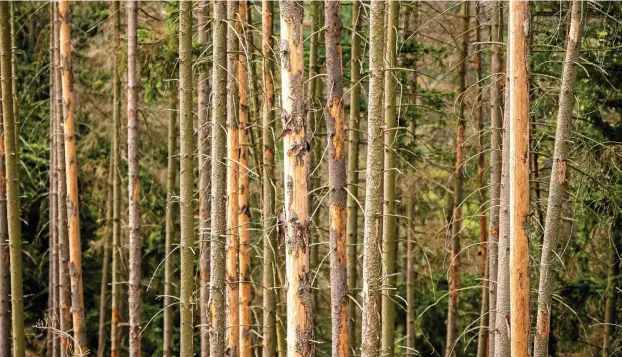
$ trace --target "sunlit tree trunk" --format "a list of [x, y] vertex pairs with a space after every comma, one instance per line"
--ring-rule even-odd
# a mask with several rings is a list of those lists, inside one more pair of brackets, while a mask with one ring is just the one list
[[369, 67], [368, 134], [366, 180], [366, 196], [364, 218], [363, 287], [362, 291], [363, 301], [361, 357], [375, 357], [379, 355], [378, 344], [380, 338], [379, 321], [379, 302], [381, 278], [380, 233], [380, 228], [382, 216], [382, 201], [381, 192], [383, 164], [383, 115], [382, 100], [383, 96], [384, 66], [383, 58], [385, 41], [383, 30], [385, 1], [371, 1], [370, 22]]
[[312, 280], [309, 265], [309, 209], [307, 200], [308, 192], [308, 152], [307, 121], [305, 116], [304, 81], [303, 20], [304, 11], [302, 1], [280, 0], [281, 18], [281, 43], [280, 48], [281, 60], [283, 141], [284, 155], [285, 226], [287, 299], [287, 357], [314, 357], [314, 335], [310, 288]]
[[226, 142], [227, 84], [227, 73], [226, 69], [227, 61], [227, 1], [213, 1], [213, 37], [212, 58], [213, 62], [212, 83], [213, 93], [212, 97], [211, 178], [211, 220], [210, 243], [210, 257], [211, 263], [210, 274], [210, 356], [225, 356], [225, 296], [226, 276], [225, 263], [226, 207], [226, 193], [227, 155]]
[[194, 356], [193, 343], [194, 323], [193, 319], [194, 299], [194, 259], [195, 231], [194, 220], [195, 210], [193, 205], [194, 183], [194, 166], [193, 109], [192, 38], [192, 1], [181, 1], [180, 6], [179, 31], [179, 87], [180, 131], [180, 215], [181, 233], [180, 248], [181, 252], [180, 295], [180, 357], [190, 357]]
[[66, 182], [67, 188], [67, 207], [69, 246], [69, 272], [71, 283], [72, 302], [71, 307], [73, 325], [75, 353], [79, 355], [87, 354], [87, 344], [84, 311], [81, 253], [81, 247], [79, 217], [77, 152], [76, 147], [74, 110], [73, 81], [71, 55], [71, 46], [69, 16], [69, 1], [63, 0], [59, 2], [60, 30], [60, 50], [62, 70], [62, 88], [65, 149]]
[[457, 345], [458, 333], [457, 325], [458, 321], [460, 278], [460, 252], [462, 229], [462, 219], [464, 156], [464, 149], [466, 117], [466, 105], [464, 97], [466, 95], [467, 67], [469, 39], [469, 23], [470, 1], [464, 1], [462, 5], [462, 26], [461, 30], [462, 40], [460, 57], [459, 92], [462, 96], [459, 100], [459, 108], [455, 147], [456, 152], [455, 159], [455, 171], [453, 175], [453, 201], [452, 205], [453, 213], [451, 222], [449, 290], [446, 343], [445, 348], [445, 357], [456, 356], [458, 351]]
[[529, 189], [529, 109], [528, 72], [527, 54], [528, 50], [529, 12], [529, 1], [510, 1], [509, 22], [508, 26], [509, 34], [508, 38], [510, 45], [508, 74], [510, 73], [509, 91], [510, 151], [509, 185], [510, 191], [510, 301], [511, 357], [528, 357], [528, 350], [530, 325], [529, 306], [530, 287], [529, 282]]

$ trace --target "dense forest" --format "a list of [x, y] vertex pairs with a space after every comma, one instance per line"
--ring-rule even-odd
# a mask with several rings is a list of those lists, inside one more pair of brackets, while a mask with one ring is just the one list
[[0, 138], [0, 357], [46, 356], [317, 357], [474, 356], [479, 357], [622, 356], [622, 2], [582, 0], [558, 1], [346, 1], [240, 0], [0, 2], [1, 133]]

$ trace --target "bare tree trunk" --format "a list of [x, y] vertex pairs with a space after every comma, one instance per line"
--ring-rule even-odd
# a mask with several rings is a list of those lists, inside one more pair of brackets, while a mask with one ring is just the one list
[[396, 283], [396, 239], [397, 231], [395, 193], [396, 162], [395, 147], [395, 142], [397, 127], [397, 118], [396, 107], [397, 93], [396, 88], [398, 79], [396, 75], [397, 60], [398, 22], [400, 5], [399, 1], [389, 1], [388, 8], [386, 34], [386, 45], [385, 60], [388, 67], [384, 74], [384, 103], [385, 107], [384, 116], [384, 166], [383, 189], [384, 195], [382, 223], [382, 248], [383, 286], [385, 290], [381, 292], [382, 300], [382, 317], [381, 353], [389, 357], [394, 357], [394, 339], [395, 311], [393, 289]]
[[[200, 282], [199, 286], [200, 292], [199, 316], [200, 322], [200, 341], [201, 357], [209, 357], [209, 313], [210, 251], [209, 232], [210, 202], [209, 198], [210, 190], [211, 165], [208, 160], [211, 154], [210, 141], [211, 132], [208, 117], [208, 105], [210, 92], [209, 85], [209, 70], [207, 64], [199, 64], [198, 87], [198, 150], [199, 184], [199, 240], [200, 248], [199, 271]], [[197, 22], [198, 40], [201, 50], [207, 46], [209, 27], [208, 23], [210, 2], [201, 0], [197, 14]], [[169, 155], [173, 155], [172, 151]]]
[[[17, 166], [16, 178], [19, 178], [20, 162], [20, 142], [19, 137], [21, 124], [20, 120], [19, 105], [17, 85], [17, 50], [15, 34], [15, 7], [14, 2], [10, 2], [10, 30], [11, 52], [11, 71], [13, 74], [11, 78], [11, 84], [13, 96], [13, 111], [15, 130], [15, 151]], [[17, 190], [20, 195], [20, 188], [18, 185]]]
[[353, 31], [351, 37], [350, 100], [350, 108], [348, 124], [348, 136], [347, 185], [346, 219], [347, 241], [347, 259], [349, 263], [347, 267], [348, 282], [350, 299], [348, 309], [348, 322], [349, 340], [351, 354], [355, 354], [357, 344], [356, 337], [356, 325], [357, 305], [356, 301], [358, 280], [358, 274], [357, 270], [358, 260], [358, 218], [359, 214], [358, 199], [359, 140], [360, 102], [361, 86], [359, 82], [361, 78], [361, 40], [358, 32], [361, 27], [362, 18], [361, 9], [361, 1], [355, 0], [352, 3], [352, 20], [351, 27]]
[[512, 357], [527, 357], [529, 353], [529, 332], [530, 328], [529, 303], [530, 286], [529, 281], [529, 243], [528, 239], [529, 215], [529, 112], [528, 65], [527, 61], [529, 21], [529, 1], [511, 1], [509, 16], [509, 33], [508, 40], [510, 45], [508, 73], [511, 73], [509, 87], [510, 156], [509, 180], [510, 192], [510, 290], [511, 298], [510, 303], [511, 353]]
[[548, 357], [548, 352], [550, 325], [550, 316], [554, 277], [552, 267], [556, 255], [554, 251], [556, 247], [559, 233], [561, 230], [563, 206], [568, 202], [567, 180], [566, 173], [572, 125], [572, 116], [576, 75], [576, 68], [575, 63], [579, 57], [581, 41], [582, 2], [578, 0], [573, 0], [572, 5], [569, 30], [567, 35], [566, 52], [559, 98], [559, 107], [555, 140], [554, 156], [552, 165], [545, 227], [540, 266], [540, 276], [538, 296], [538, 304], [537, 325], [534, 342], [534, 357]]
[[71, 308], [73, 323], [75, 353], [81, 356], [87, 353], [86, 327], [85, 326], [83, 293], [79, 215], [78, 188], [77, 179], [78, 175], [75, 130], [73, 86], [71, 55], [71, 47], [68, 0], [60, 0], [59, 5], [59, 15], [61, 20], [60, 29], [60, 50], [62, 69], [62, 86], [64, 133], [65, 141], [65, 155], [67, 198], [68, 233], [69, 239], [69, 272], [71, 283], [71, 289], [72, 299]]
[[620, 278], [621, 263], [619, 257], [622, 246], [622, 216], [618, 215], [614, 219], [611, 230], [612, 234], [610, 245], [608, 261], [607, 283], [605, 293], [605, 304], [603, 340], [602, 357], [608, 357], [613, 355], [614, 337], [614, 329], [617, 319], [616, 285]]
[[330, 199], [329, 217], [330, 221], [331, 279], [332, 357], [348, 357], [349, 353], [348, 314], [348, 296], [346, 242], [346, 194], [345, 129], [345, 117], [342, 99], [343, 93], [343, 82], [341, 36], [342, 27], [340, 5], [338, 0], [326, 2], [325, 9], [326, 38], [327, 104], [327, 123], [329, 162], [329, 177]]
[[[459, 303], [460, 275], [460, 245], [462, 230], [462, 219], [464, 156], [463, 149], [465, 132], [466, 116], [465, 111], [466, 107], [464, 98], [460, 98], [459, 109], [456, 137], [456, 147], [453, 201], [452, 207], [454, 211], [451, 222], [451, 233], [449, 291], [446, 344], [445, 357], [453, 357], [457, 356], [457, 346], [458, 332], [457, 327]], [[465, 0], [462, 5], [462, 43], [460, 61], [459, 92], [464, 97], [466, 89], [467, 72], [469, 24], [470, 2]]]
[[227, 105], [227, 73], [226, 69], [227, 61], [227, 3], [223, 1], [213, 1], [213, 48], [212, 57], [213, 61], [212, 86], [213, 91], [212, 102], [212, 119], [211, 196], [211, 227], [210, 258], [211, 262], [210, 273], [210, 350], [210, 356], [225, 356], [225, 297], [226, 275], [225, 264], [226, 206], [226, 181], [227, 167], [226, 130], [225, 132]]
[[[49, 219], [48, 226], [49, 230], [48, 265], [48, 307], [47, 318], [51, 327], [58, 328], [55, 324], [56, 320], [57, 287], [56, 282], [57, 275], [55, 272], [58, 262], [58, 250], [56, 249], [57, 229], [56, 225], [57, 205], [57, 173], [55, 169], [56, 161], [55, 114], [55, 101], [54, 96], [55, 70], [53, 65], [54, 47], [53, 17], [55, 8], [53, 1], [50, 4], [50, 20], [51, 28], [49, 36], [49, 113], [49, 168], [48, 172], [49, 182], [49, 193], [48, 197], [49, 207]], [[56, 350], [58, 340], [51, 329], [47, 331], [46, 342], [46, 355], [50, 357], [57, 357]], [[3, 174], [0, 179], [5, 178]], [[2, 243], [0, 243], [0, 250], [2, 247]], [[0, 342], [0, 352], [2, 349]], [[5, 333], [0, 332], [0, 335]]]
[[193, 295], [194, 289], [194, 259], [193, 248], [196, 240], [195, 235], [193, 197], [194, 164], [193, 114], [192, 108], [193, 102], [192, 45], [192, 13], [193, 1], [182, 1], [180, 5], [179, 40], [179, 81], [180, 135], [180, 213], [181, 235], [180, 247], [181, 251], [180, 298], [180, 357], [190, 357], [194, 356], [193, 347], [193, 340], [194, 324], [193, 319], [194, 299]]
[[112, 155], [110, 159], [108, 181], [107, 179], [108, 186], [106, 202], [106, 217], [105, 219], [106, 229], [104, 233], [104, 237], [102, 277], [100, 288], [100, 301], [99, 320], [97, 357], [104, 357], [107, 343], [106, 325], [107, 309], [107, 302], [110, 268], [110, 250], [112, 237], [113, 191], [114, 159]]
[[281, 18], [281, 40], [280, 51], [281, 57], [283, 138], [284, 158], [285, 214], [287, 302], [287, 357], [314, 357], [314, 335], [310, 288], [312, 280], [309, 265], [309, 209], [307, 200], [308, 190], [308, 152], [307, 121], [305, 117], [304, 80], [303, 20], [304, 10], [302, 1], [280, 0]]
[[[8, 237], [7, 206], [7, 187], [6, 180], [0, 179], [0, 357], [9, 357], [11, 354], [11, 338], [10, 295], [10, 274]], [[6, 178], [6, 161], [5, 140], [0, 139], [0, 178]], [[2, 112], [0, 116], [1, 123], [0, 126], [0, 136], [4, 139], [4, 123], [5, 117]], [[2, 105], [0, 105], [0, 110], [2, 110]]]
[[239, 229], [238, 214], [239, 207], [238, 200], [239, 174], [239, 148], [238, 101], [239, 95], [237, 85], [237, 78], [239, 42], [234, 25], [238, 20], [238, 1], [228, 1], [227, 6], [227, 18], [229, 22], [227, 36], [228, 57], [227, 68], [227, 166], [227, 256], [226, 260], [227, 274], [227, 287], [226, 291], [227, 301], [227, 352], [229, 357], [238, 357], [239, 353], [239, 290], [237, 266], [238, 264], [239, 242], [238, 227]]
[[170, 95], [170, 102], [171, 108], [169, 113], [168, 128], [168, 148], [167, 171], [167, 198], [166, 221], [165, 244], [164, 300], [164, 309], [163, 313], [164, 317], [163, 336], [163, 357], [172, 357], [173, 339], [174, 307], [174, 289], [173, 284], [174, 278], [174, 257], [171, 255], [174, 250], [173, 246], [175, 243], [175, 227], [176, 205], [174, 201], [176, 181], [176, 139], [178, 134], [177, 127], [177, 103], [178, 92], [173, 89]]
[[495, 328], [497, 309], [497, 280], [498, 260], [500, 196], [501, 192], [502, 151], [503, 107], [501, 90], [502, 72], [502, 64], [500, 48], [496, 43], [502, 41], [502, 33], [503, 29], [500, 25], [502, 16], [500, 1], [493, 1], [492, 6], [492, 12], [491, 39], [493, 43], [491, 50], [491, 69], [492, 73], [490, 93], [491, 140], [490, 171], [491, 192], [490, 197], [489, 244], [487, 245], [489, 294], [488, 335], [488, 356], [495, 356]]
[[381, 277], [380, 232], [382, 209], [382, 199], [380, 195], [382, 182], [383, 142], [382, 100], [383, 96], [384, 65], [383, 61], [384, 47], [384, 1], [375, 1], [371, 3], [370, 22], [370, 52], [369, 69], [370, 73], [368, 109], [368, 139], [366, 181], [366, 195], [364, 219], [363, 286], [362, 294], [363, 298], [362, 331], [361, 357], [373, 357], [378, 356], [379, 328], [379, 302]]

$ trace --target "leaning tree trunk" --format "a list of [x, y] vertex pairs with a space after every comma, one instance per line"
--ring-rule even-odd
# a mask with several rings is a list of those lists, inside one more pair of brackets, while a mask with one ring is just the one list
[[[208, 65], [202, 62], [198, 67], [199, 72], [198, 79], [198, 150], [199, 184], [199, 243], [200, 247], [199, 270], [199, 297], [200, 343], [201, 357], [209, 357], [209, 312], [210, 254], [209, 231], [210, 202], [209, 198], [211, 167], [209, 160], [210, 154], [210, 140], [211, 132], [208, 118], [209, 86], [208, 75]], [[197, 15], [197, 23], [198, 41], [202, 52], [207, 45], [209, 9], [211, 5], [207, 0], [200, 0]], [[175, 150], [174, 143], [171, 149]], [[171, 151], [168, 155], [174, 155]], [[174, 186], [170, 186], [171, 192]], [[173, 120], [173, 129], [175, 124]]]
[[226, 135], [225, 131], [227, 103], [227, 73], [226, 69], [227, 61], [227, 18], [226, 14], [227, 5], [226, 1], [213, 1], [213, 37], [212, 58], [213, 62], [212, 85], [213, 93], [212, 97], [211, 178], [211, 211], [210, 254], [211, 263], [210, 272], [210, 356], [225, 356], [225, 296], [226, 276], [225, 265], [226, 203], [226, 183], [227, 164]]
[[559, 98], [559, 109], [557, 119], [554, 154], [552, 166], [545, 226], [540, 267], [540, 276], [538, 296], [538, 304], [537, 325], [534, 341], [534, 357], [548, 357], [548, 351], [550, 327], [550, 316], [553, 288], [553, 276], [552, 267], [556, 254], [554, 253], [561, 229], [563, 206], [568, 202], [567, 182], [566, 173], [572, 125], [573, 98], [576, 76], [576, 67], [575, 63], [579, 57], [581, 40], [582, 2], [578, 0], [573, 0], [572, 5], [569, 31], [567, 35], [566, 52]]
[[463, 148], [465, 137], [466, 113], [466, 107], [464, 98], [466, 92], [468, 48], [470, 1], [465, 1], [462, 5], [462, 43], [460, 59], [459, 92], [462, 98], [460, 98], [457, 129], [456, 136], [456, 148], [454, 180], [452, 209], [454, 210], [451, 222], [451, 233], [449, 291], [447, 323], [447, 330], [445, 350], [445, 357], [457, 356], [457, 349], [458, 331], [457, 327], [459, 303], [460, 275], [460, 243], [462, 231], [462, 219], [464, 156]]
[[332, 357], [348, 357], [349, 353], [347, 261], [346, 252], [346, 173], [345, 150], [345, 127], [344, 108], [342, 100], [343, 92], [342, 52], [340, 35], [342, 27], [340, 5], [338, 0], [327, 1], [325, 8], [326, 39], [327, 103], [327, 114], [326, 118], [328, 138], [330, 206], [329, 210], [330, 228], [330, 243], [331, 295]]
[[302, 1], [280, 0], [281, 18], [281, 39], [280, 52], [281, 56], [282, 102], [284, 165], [285, 213], [287, 302], [287, 357], [310, 357], [314, 355], [314, 335], [311, 299], [311, 280], [309, 264], [309, 209], [307, 200], [308, 192], [308, 150], [307, 123], [305, 115], [304, 82], [303, 20], [304, 12]]
[[65, 155], [67, 198], [67, 207], [69, 246], [69, 270], [72, 297], [71, 312], [72, 312], [75, 353], [81, 355], [87, 354], [87, 343], [84, 310], [81, 255], [81, 247], [79, 217], [77, 156], [75, 133], [73, 82], [71, 56], [71, 47], [68, 0], [60, 0], [59, 5], [59, 15], [61, 20], [60, 29], [60, 50], [62, 70], [62, 88]]
[[502, 65], [500, 47], [496, 44], [502, 40], [501, 11], [500, 1], [493, 1], [492, 6], [492, 13], [491, 38], [492, 42], [491, 67], [492, 74], [490, 92], [491, 149], [490, 160], [490, 195], [489, 244], [487, 244], [489, 295], [488, 330], [488, 356], [495, 356], [495, 335], [497, 287], [497, 282], [499, 231], [499, 211], [501, 187], [502, 153], [501, 149], [503, 127], [501, 86], [502, 76]]
[[383, 34], [385, 1], [373, 1], [371, 5], [370, 20], [369, 83], [368, 118], [368, 138], [366, 178], [366, 194], [364, 218], [363, 287], [362, 291], [363, 303], [361, 357], [373, 357], [378, 356], [379, 328], [379, 303], [381, 276], [381, 259], [379, 250], [380, 240], [380, 230], [382, 211], [382, 198], [380, 194], [382, 182], [383, 142], [382, 100], [383, 96], [384, 64], [383, 60], [384, 48], [384, 38]]
[[263, 162], [262, 189], [262, 219], [263, 253], [263, 328], [262, 351], [262, 357], [276, 357], [276, 317], [277, 312], [275, 282], [274, 276], [278, 268], [275, 259], [277, 257], [278, 243], [276, 239], [276, 222], [274, 176], [274, 154], [275, 150], [274, 141], [274, 104], [275, 96], [274, 92], [272, 48], [273, 44], [272, 38], [273, 32], [273, 2], [269, 0], [262, 0], [262, 36], [263, 74], [263, 85], [264, 99], [262, 111]]
[[395, 186], [396, 168], [395, 142], [397, 127], [397, 112], [396, 108], [397, 94], [397, 78], [396, 74], [397, 60], [398, 22], [400, 5], [399, 1], [389, 1], [387, 18], [385, 62], [388, 67], [384, 74], [384, 103], [385, 107], [384, 116], [384, 166], [383, 189], [384, 195], [382, 223], [382, 266], [383, 284], [385, 288], [382, 294], [382, 312], [381, 353], [389, 357], [394, 357], [395, 317], [394, 297], [391, 289], [396, 285], [396, 268], [397, 252], [396, 239], [397, 231]]
[[357, 268], [358, 264], [358, 226], [359, 208], [358, 204], [359, 158], [359, 131], [361, 86], [359, 82], [361, 78], [361, 40], [358, 31], [360, 31], [362, 19], [360, 0], [353, 0], [352, 5], [352, 28], [350, 61], [350, 109], [348, 123], [348, 148], [347, 171], [346, 177], [347, 181], [346, 223], [347, 237], [347, 273], [350, 299], [348, 309], [348, 325], [350, 350], [353, 354], [356, 349], [356, 321], [357, 309], [356, 292], [358, 276]]
[[193, 112], [192, 107], [193, 103], [192, 44], [192, 1], [182, 1], [180, 5], [179, 40], [179, 86], [180, 130], [180, 215], [181, 235], [180, 246], [181, 254], [180, 295], [180, 357], [190, 357], [194, 356], [193, 347], [193, 338], [194, 326], [193, 319], [194, 299], [193, 295], [194, 289], [194, 258], [193, 249], [195, 242], [194, 211], [193, 198], [194, 166]]
[[128, 26], [128, 80], [127, 89], [128, 105], [127, 109], [128, 113], [128, 144], [127, 148], [128, 162], [129, 225], [129, 316], [130, 327], [129, 338], [129, 357], [141, 357], [141, 328], [140, 324], [141, 302], [141, 258], [142, 240], [140, 234], [140, 209], [139, 204], [140, 200], [139, 193], [140, 182], [139, 177], [138, 147], [139, 143], [137, 100], [138, 102], [137, 81], [137, 23], [138, 1], [129, 1], [127, 6]]
[[528, 50], [529, 13], [529, 2], [515, 0], [510, 2], [509, 22], [508, 26], [509, 32], [508, 40], [510, 45], [508, 73], [511, 74], [509, 83], [510, 161], [509, 173], [510, 203], [510, 303], [511, 357], [527, 357], [529, 353], [529, 333], [530, 329], [529, 302], [530, 287], [529, 282], [529, 239], [528, 235], [529, 219], [529, 160], [524, 158], [529, 158], [529, 103], [527, 54]]

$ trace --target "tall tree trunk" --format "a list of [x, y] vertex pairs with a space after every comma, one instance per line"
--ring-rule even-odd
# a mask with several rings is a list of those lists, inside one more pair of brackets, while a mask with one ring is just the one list
[[[0, 357], [9, 357], [11, 354], [11, 338], [10, 295], [10, 273], [8, 235], [7, 208], [7, 185], [5, 179], [0, 179]], [[0, 120], [3, 120], [0, 124], [0, 178], [6, 178], [6, 157], [4, 133], [4, 121], [6, 117], [0, 111]], [[0, 105], [0, 110], [2, 110], [2, 105]]]
[[194, 288], [194, 258], [193, 249], [195, 242], [195, 235], [193, 197], [194, 163], [193, 156], [194, 152], [193, 125], [193, 112], [192, 108], [193, 102], [192, 45], [192, 13], [193, 1], [182, 1], [180, 5], [179, 40], [179, 81], [180, 135], [180, 213], [181, 235], [180, 247], [181, 251], [180, 300], [180, 357], [193, 357], [193, 339], [194, 325], [193, 318], [194, 300], [193, 296]]
[[385, 62], [388, 67], [384, 74], [384, 103], [385, 107], [384, 116], [384, 166], [383, 189], [384, 195], [382, 223], [382, 262], [383, 272], [382, 311], [381, 319], [382, 323], [381, 348], [382, 354], [390, 357], [394, 357], [395, 311], [393, 289], [396, 283], [396, 238], [397, 230], [395, 189], [396, 166], [395, 143], [397, 124], [396, 102], [397, 98], [397, 60], [398, 22], [400, 5], [399, 1], [389, 1], [387, 18]]
[[[489, 273], [487, 261], [487, 246], [486, 203], [485, 162], [485, 157], [484, 140], [485, 136], [483, 118], [484, 108], [482, 82], [483, 75], [481, 47], [476, 48], [476, 82], [477, 87], [475, 109], [478, 134], [478, 141], [477, 146], [478, 154], [477, 173], [479, 181], [478, 183], [479, 199], [479, 218], [481, 266], [480, 270], [482, 273], [482, 299], [480, 317], [480, 324], [477, 349], [477, 357], [485, 357], [487, 353], [488, 333], [488, 320], [487, 315], [489, 311], [489, 282], [488, 277]], [[481, 36], [480, 22], [481, 8], [482, 4], [476, 3], [475, 27], [476, 43], [480, 46]]]
[[110, 250], [112, 237], [113, 191], [114, 159], [112, 155], [110, 159], [108, 180], [107, 181], [108, 186], [106, 200], [106, 213], [105, 220], [106, 228], [104, 233], [104, 237], [102, 277], [100, 287], [100, 304], [99, 315], [98, 338], [98, 344], [97, 357], [104, 357], [107, 341], [106, 329], [105, 329], [107, 318], [107, 301], [110, 267]]
[[250, 332], [251, 320], [250, 299], [251, 301], [250, 268], [251, 259], [250, 252], [251, 239], [250, 232], [250, 204], [249, 151], [250, 143], [249, 136], [250, 130], [249, 111], [247, 58], [246, 54], [249, 49], [250, 42], [246, 42], [248, 27], [248, 0], [240, 0], [238, 11], [239, 22], [236, 22], [237, 30], [241, 37], [239, 44], [240, 50], [238, 57], [239, 117], [239, 176], [238, 209], [239, 255], [239, 338], [239, 357], [251, 357], [252, 353], [251, 336]]
[[309, 209], [307, 200], [308, 192], [308, 153], [307, 121], [305, 117], [304, 80], [303, 20], [304, 12], [302, 1], [280, 0], [281, 18], [281, 40], [280, 51], [281, 57], [283, 138], [284, 158], [285, 212], [287, 305], [287, 357], [314, 357], [314, 335], [310, 288], [312, 280], [309, 265]]
[[[48, 172], [49, 182], [49, 193], [48, 197], [49, 207], [48, 211], [49, 215], [49, 220], [48, 224], [49, 232], [49, 238], [48, 257], [49, 261], [48, 270], [48, 307], [47, 318], [51, 327], [58, 328], [55, 326], [56, 304], [57, 300], [56, 281], [57, 276], [55, 272], [58, 263], [58, 250], [56, 249], [57, 229], [56, 225], [57, 195], [57, 173], [55, 169], [56, 161], [56, 152], [55, 123], [54, 96], [55, 70], [53, 64], [54, 48], [55, 44], [54, 39], [53, 25], [54, 3], [50, 2], [50, 21], [49, 48], [49, 122], [49, 168]], [[58, 340], [51, 329], [47, 331], [46, 352], [47, 356], [52, 357], [57, 357], [55, 346]], [[0, 179], [5, 178], [4, 174]]]
[[[20, 162], [20, 141], [19, 139], [21, 123], [20, 121], [18, 93], [17, 86], [17, 53], [15, 23], [15, 2], [10, 2], [10, 30], [11, 52], [11, 71], [13, 74], [11, 78], [11, 84], [13, 95], [13, 103], [12, 101], [15, 130], [15, 151], [17, 166], [16, 178], [19, 178]], [[18, 185], [17, 189], [19, 194], [21, 189]]]
[[500, 196], [501, 190], [502, 152], [503, 108], [501, 89], [502, 71], [501, 49], [498, 44], [503, 38], [502, 33], [503, 29], [500, 25], [502, 16], [500, 0], [492, 2], [491, 27], [491, 40], [493, 44], [491, 48], [491, 70], [492, 74], [490, 92], [491, 144], [490, 167], [490, 195], [489, 244], [487, 245], [489, 294], [488, 333], [488, 356], [495, 356], [495, 330], [497, 302], [497, 278], [498, 260]]
[[2, 107], [4, 134], [4, 145], [6, 152], [6, 159], [7, 211], [10, 263], [12, 330], [13, 341], [12, 346], [14, 357], [25, 357], [24, 321], [22, 275], [22, 248], [20, 222], [20, 201], [18, 189], [19, 181], [17, 174], [18, 166], [16, 153], [15, 122], [13, 102], [14, 98], [11, 82], [12, 75], [11, 60], [9, 12], [9, 3], [3, 1], [0, 5], [0, 61], [2, 84]]
[[114, 48], [113, 57], [113, 100], [112, 104], [113, 108], [113, 128], [112, 141], [113, 169], [114, 173], [113, 182], [113, 214], [112, 219], [113, 223], [112, 232], [113, 241], [112, 242], [112, 291], [111, 324], [111, 357], [118, 357], [120, 352], [121, 333], [120, 322], [120, 312], [122, 288], [121, 265], [121, 223], [120, 219], [121, 211], [121, 184], [119, 168], [121, 163], [121, 153], [120, 142], [121, 120], [120, 114], [121, 110], [121, 99], [120, 58], [121, 45], [120, 44], [120, 2], [116, 1], [111, 1], [111, 10], [114, 22], [113, 33]]
[[370, 75], [369, 84], [368, 117], [368, 137], [366, 179], [366, 194], [364, 218], [363, 287], [362, 293], [363, 299], [362, 330], [361, 357], [373, 357], [378, 356], [379, 328], [379, 302], [381, 277], [380, 234], [380, 229], [382, 213], [382, 198], [380, 194], [382, 182], [383, 142], [382, 100], [383, 96], [384, 64], [383, 60], [384, 50], [384, 1], [376, 1], [371, 3], [370, 21], [369, 68]]
[[213, 83], [212, 110], [211, 193], [211, 203], [210, 258], [211, 262], [210, 273], [210, 356], [225, 356], [225, 298], [226, 274], [225, 268], [226, 200], [226, 185], [227, 163], [226, 134], [225, 130], [227, 106], [227, 73], [226, 69], [227, 61], [227, 1], [213, 1], [213, 44], [212, 51], [213, 68], [212, 79]]
[[603, 340], [602, 357], [611, 357], [614, 351], [612, 350], [615, 341], [613, 337], [617, 319], [617, 300], [616, 288], [620, 280], [621, 262], [619, 256], [622, 246], [622, 216], [619, 214], [614, 217], [613, 225], [611, 230], [612, 234], [610, 245], [608, 261], [607, 283], [605, 293], [605, 303]]
[[73, 81], [71, 55], [71, 46], [69, 16], [69, 5], [67, 0], [60, 0], [59, 5], [59, 15], [61, 20], [60, 29], [60, 50], [62, 69], [62, 88], [65, 149], [66, 182], [67, 188], [67, 207], [69, 246], [69, 272], [71, 283], [71, 289], [72, 299], [71, 308], [73, 323], [75, 354], [82, 355], [87, 353], [87, 345], [84, 311], [81, 254], [81, 247], [79, 217], [77, 152], [76, 147], [74, 110]]
[[239, 357], [239, 289], [237, 268], [238, 264], [239, 242], [238, 227], [239, 229], [238, 214], [239, 209], [238, 198], [239, 176], [239, 150], [238, 101], [239, 95], [237, 85], [237, 78], [239, 42], [233, 23], [238, 21], [238, 1], [228, 1], [227, 6], [227, 19], [232, 23], [228, 26], [227, 39], [228, 54], [227, 71], [227, 152], [227, 256], [226, 260], [227, 276], [227, 352], [230, 357]]
[[511, 356], [516, 357], [528, 357], [528, 351], [530, 323], [529, 308], [529, 296], [530, 292], [529, 277], [529, 202], [529, 109], [528, 70], [527, 54], [528, 50], [529, 13], [529, 1], [511, 1], [508, 26], [509, 32], [508, 40], [510, 44], [508, 73], [511, 73], [509, 86], [510, 158], [509, 178], [510, 196], [510, 288], [511, 298], [510, 302]]
[[[445, 357], [457, 356], [457, 345], [458, 331], [457, 326], [458, 320], [460, 277], [460, 243], [462, 231], [462, 216], [464, 157], [463, 149], [465, 132], [466, 118], [466, 105], [464, 97], [460, 99], [456, 137], [456, 150], [455, 163], [453, 200], [452, 207], [454, 211], [451, 222], [451, 233], [449, 291], [446, 344]], [[465, 0], [462, 5], [462, 44], [460, 58], [459, 92], [462, 96], [466, 96], [467, 67], [469, 38], [469, 24], [470, 2]]]
[[573, 0], [570, 19], [570, 26], [567, 36], [566, 50], [561, 83], [555, 140], [554, 156], [552, 165], [545, 227], [540, 266], [540, 276], [538, 296], [538, 303], [537, 326], [534, 341], [534, 357], [548, 357], [548, 351], [550, 327], [550, 317], [554, 277], [552, 267], [556, 255], [554, 251], [561, 231], [563, 206], [568, 203], [568, 187], [566, 173], [572, 125], [572, 116], [576, 75], [576, 67], [575, 63], [579, 57], [581, 41], [582, 2], [578, 0]]
[[[208, 105], [210, 92], [209, 85], [209, 69], [207, 64], [199, 64], [198, 87], [198, 150], [199, 184], [199, 240], [200, 244], [199, 275], [200, 281], [199, 285], [200, 295], [199, 313], [200, 325], [200, 341], [201, 357], [209, 357], [209, 313], [210, 251], [209, 232], [210, 202], [209, 198], [210, 190], [211, 166], [208, 160], [211, 154], [210, 141], [211, 132], [208, 117]], [[197, 20], [198, 41], [202, 51], [207, 45], [209, 28], [208, 24], [210, 1], [200, 0], [197, 15]], [[168, 155], [174, 155], [171, 151]], [[176, 123], [172, 122], [173, 128]], [[176, 149], [173, 144], [172, 150]]]
[[348, 298], [346, 240], [346, 194], [345, 129], [345, 121], [344, 108], [342, 100], [343, 92], [343, 82], [341, 32], [342, 28], [340, 4], [338, 0], [326, 2], [325, 8], [326, 38], [327, 106], [327, 124], [329, 159], [329, 177], [330, 199], [329, 217], [330, 221], [331, 310], [332, 332], [332, 357], [348, 357], [349, 353], [348, 314]]
[[276, 303], [277, 295], [274, 276], [278, 268], [275, 260], [277, 256], [278, 245], [275, 228], [276, 222], [274, 176], [274, 153], [275, 149], [274, 142], [275, 129], [274, 118], [274, 103], [275, 99], [273, 73], [274, 66], [272, 57], [273, 15], [273, 2], [269, 0], [262, 0], [262, 44], [263, 66], [263, 86], [264, 98], [262, 112], [263, 161], [262, 190], [263, 278], [263, 332], [262, 347], [263, 357], [276, 357], [276, 319], [277, 307]]
[[360, 104], [361, 86], [359, 82], [361, 78], [361, 61], [362, 63], [360, 31], [362, 19], [360, 0], [353, 0], [352, 5], [352, 21], [350, 77], [350, 109], [348, 123], [348, 153], [346, 178], [347, 182], [346, 222], [347, 240], [347, 273], [350, 299], [348, 309], [348, 326], [350, 350], [353, 356], [357, 347], [356, 336], [357, 294], [358, 276], [357, 268], [358, 262], [358, 224], [359, 208], [358, 204], [359, 158], [359, 138]]

